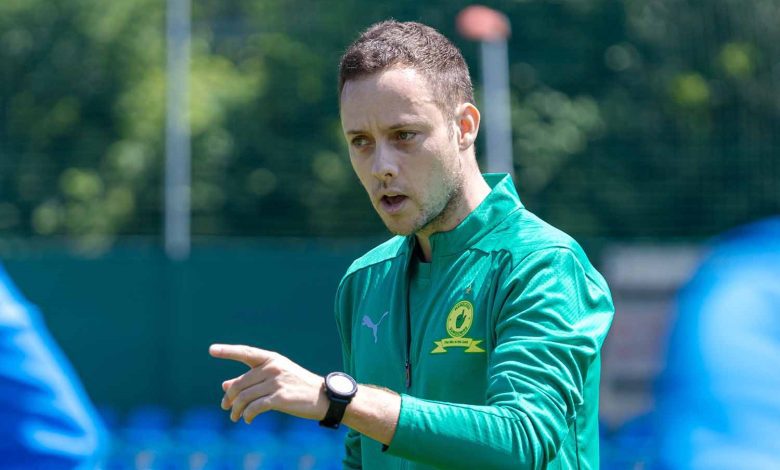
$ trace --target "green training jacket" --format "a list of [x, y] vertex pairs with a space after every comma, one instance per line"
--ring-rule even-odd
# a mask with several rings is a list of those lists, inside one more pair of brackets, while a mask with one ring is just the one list
[[355, 261], [340, 283], [336, 300], [336, 320], [342, 343], [345, 370], [360, 383], [385, 387], [402, 394], [401, 409], [395, 436], [387, 447], [350, 429], [347, 435], [344, 468], [387, 469], [599, 469], [598, 407], [601, 348], [615, 312], [606, 282], [590, 263], [580, 246], [570, 237], [539, 219], [523, 207], [508, 175], [484, 175], [493, 191], [456, 229], [431, 236], [432, 263], [415, 262], [413, 236], [395, 237]]

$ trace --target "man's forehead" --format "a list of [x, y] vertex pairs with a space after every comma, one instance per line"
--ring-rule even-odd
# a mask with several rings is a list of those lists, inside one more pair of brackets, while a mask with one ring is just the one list
[[365, 119], [357, 119], [353, 120], [347, 119], [342, 119], [343, 130], [345, 134], [361, 134], [368, 131], [367, 127], [375, 126], [384, 131], [390, 131], [402, 129], [410, 127], [427, 127], [431, 125], [431, 120], [416, 114], [402, 114], [394, 115], [390, 114], [376, 118], [367, 114], [360, 116]]
[[340, 100], [344, 105], [344, 100], [364, 95], [391, 94], [393, 98], [401, 101], [418, 102], [434, 102], [434, 95], [427, 78], [421, 73], [413, 68], [405, 66], [397, 66], [371, 74], [362, 76], [346, 81], [342, 90]]

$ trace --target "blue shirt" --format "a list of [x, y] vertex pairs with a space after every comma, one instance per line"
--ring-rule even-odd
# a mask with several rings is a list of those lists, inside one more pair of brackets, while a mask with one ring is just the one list
[[47, 331], [39, 311], [22, 296], [0, 264], [0, 465], [3, 469], [60, 468], [93, 467], [97, 462], [105, 437], [102, 425], [69, 363]]
[[670, 338], [666, 369], [658, 381], [657, 399], [660, 463], [662, 468], [687, 469], [780, 469], [780, 216], [737, 229], [716, 240], [710, 252], [695, 275], [679, 294], [677, 319]]

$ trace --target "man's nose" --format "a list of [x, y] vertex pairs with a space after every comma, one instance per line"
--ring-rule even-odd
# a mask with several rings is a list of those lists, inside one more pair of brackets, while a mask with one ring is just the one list
[[396, 152], [387, 143], [379, 143], [376, 147], [372, 169], [373, 176], [381, 181], [388, 181], [394, 178], [398, 175], [398, 162]]

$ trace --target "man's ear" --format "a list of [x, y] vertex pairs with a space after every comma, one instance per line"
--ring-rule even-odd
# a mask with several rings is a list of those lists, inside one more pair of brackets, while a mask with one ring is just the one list
[[480, 116], [479, 110], [472, 103], [463, 103], [458, 108], [456, 114], [456, 122], [458, 129], [458, 144], [461, 151], [466, 150], [474, 144], [479, 130]]

